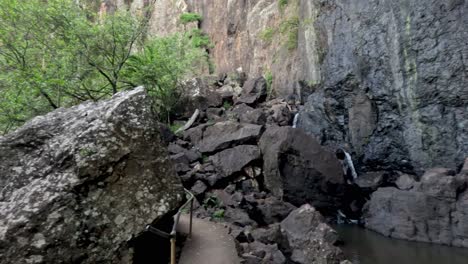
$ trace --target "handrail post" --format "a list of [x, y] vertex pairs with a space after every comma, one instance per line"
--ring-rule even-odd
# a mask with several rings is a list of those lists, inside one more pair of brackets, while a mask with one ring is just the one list
[[170, 240], [171, 246], [171, 258], [170, 263], [172, 264], [176, 264], [176, 240], [175, 236], [172, 236]]
[[192, 225], [193, 211], [193, 207], [194, 201], [192, 198], [190, 206], [190, 217], [189, 222], [190, 220], [189, 229], [189, 238], [191, 238], [192, 232]]

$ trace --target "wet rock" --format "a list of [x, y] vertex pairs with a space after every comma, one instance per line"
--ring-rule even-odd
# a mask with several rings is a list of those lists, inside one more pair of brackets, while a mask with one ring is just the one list
[[234, 174], [242, 171], [242, 169], [254, 161], [259, 159], [261, 155], [260, 150], [257, 146], [251, 145], [241, 145], [233, 148], [227, 149], [223, 151], [219, 152], [209, 158], [213, 164], [223, 176], [228, 177]]
[[179, 206], [184, 196], [183, 190], [161, 141], [155, 114], [151, 111], [151, 101], [142, 87], [131, 91], [116, 94], [109, 100], [96, 103], [89, 102], [67, 109], [58, 109], [44, 116], [36, 117], [14, 132], [0, 139], [0, 237], [1, 263], [56, 263], [60, 261], [66, 263], [128, 263], [133, 257], [133, 250], [128, 248], [129, 240], [143, 231], [145, 226], [162, 217]]
[[334, 154], [321, 147], [315, 139], [300, 129], [294, 129], [290, 127], [269, 127], [264, 133], [259, 144], [263, 154], [264, 165], [263, 170], [265, 187], [271, 191], [274, 195], [298, 206], [308, 202], [321, 209], [333, 211], [340, 203], [340, 197], [343, 192], [342, 188], [343, 182], [342, 168]]
[[244, 103], [248, 105], [254, 105], [258, 103], [262, 102], [266, 99], [267, 95], [267, 86], [266, 81], [263, 77], [259, 77], [257, 78], [249, 79], [245, 82], [243, 87], [243, 91], [240, 97], [238, 98], [237, 103], [239, 104]]
[[291, 204], [287, 202], [282, 201], [275, 197], [269, 197], [265, 199], [256, 201], [258, 202], [257, 208], [261, 213], [263, 222], [267, 224], [271, 224], [280, 222], [289, 215], [291, 211], [297, 208]]
[[336, 232], [323, 221], [325, 221], [321, 214], [311, 206], [306, 204], [292, 212], [286, 219], [281, 222], [281, 229], [283, 234], [287, 240], [291, 254], [291, 260], [297, 263], [303, 264], [314, 263], [340, 263], [341, 260], [344, 260], [343, 254], [339, 248], [332, 245], [338, 241], [338, 236]]
[[250, 142], [254, 142], [258, 139], [261, 134], [262, 130], [262, 126], [251, 124], [243, 124], [235, 122], [229, 121], [217, 123], [212, 126], [208, 127], [203, 134], [203, 139], [200, 143], [196, 143], [201, 153], [210, 153], [228, 148], [235, 145], [245, 144]]
[[401, 190], [393, 187], [381, 188], [373, 193], [364, 213], [366, 227], [385, 235], [397, 238], [443, 244], [464, 247], [468, 247], [468, 229], [466, 224], [468, 220], [468, 193], [467, 189], [468, 179], [464, 174], [454, 175], [452, 170], [439, 168], [429, 170], [424, 174], [419, 182], [409, 182], [413, 187], [408, 190]]
[[366, 190], [367, 191], [374, 191], [378, 188], [381, 187], [390, 186], [394, 186], [395, 182], [399, 177], [398, 173], [383, 171], [370, 171], [372, 172], [367, 172], [362, 174], [356, 179], [355, 180], [355, 184], [359, 186], [361, 188]]

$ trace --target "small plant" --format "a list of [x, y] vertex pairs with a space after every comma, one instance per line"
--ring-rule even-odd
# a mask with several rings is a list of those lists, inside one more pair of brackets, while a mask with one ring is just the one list
[[293, 50], [297, 48], [298, 42], [299, 28], [300, 20], [299, 22], [299, 17], [295, 16], [281, 23], [280, 28], [280, 33], [284, 35], [286, 35], [286, 40], [285, 44], [288, 49], [289, 50]]
[[177, 130], [183, 126], [182, 124], [178, 123], [175, 123], [171, 124], [169, 128], [172, 132], [172, 133], [176, 133]]
[[270, 98], [272, 91], [273, 76], [271, 72], [272, 71], [267, 71], [264, 75], [265, 81], [266, 79], [267, 89], [267, 94], [268, 98]]
[[217, 218], [219, 219], [224, 217], [225, 211], [224, 209], [218, 209], [220, 210], [216, 210], [213, 214], [213, 216], [212, 214], [213, 218]]
[[232, 108], [232, 103], [228, 102], [229, 101], [224, 101], [223, 106], [223, 108], [226, 110], [230, 110], [228, 109]]
[[207, 163], [209, 159], [209, 157], [207, 155], [203, 154], [202, 157], [202, 161], [203, 163]]
[[194, 46], [198, 48], [204, 48], [206, 49], [213, 48], [213, 44], [212, 44], [210, 39], [208, 35], [207, 35], [199, 29], [193, 29], [190, 34], [190, 37]]
[[267, 43], [271, 43], [271, 42], [273, 38], [275, 33], [275, 29], [271, 28], [266, 28], [265, 30], [260, 33], [260, 37], [263, 41]]
[[185, 13], [180, 16], [180, 22], [185, 25], [192, 22], [201, 22], [203, 18], [200, 14], [194, 13]]
[[79, 151], [79, 155], [82, 157], [89, 157], [97, 153], [95, 150], [87, 148], [81, 148]]
[[288, 4], [288, 0], [279, 0], [278, 3], [279, 8], [281, 12], [284, 11], [284, 10]]
[[219, 208], [221, 206], [221, 202], [219, 200], [216, 196], [209, 196], [203, 201], [203, 205], [202, 205], [205, 209], [212, 208]]

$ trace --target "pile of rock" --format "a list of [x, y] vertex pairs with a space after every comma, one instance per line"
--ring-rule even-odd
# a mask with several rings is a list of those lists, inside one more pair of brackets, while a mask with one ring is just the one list
[[169, 143], [168, 148], [177, 171], [185, 187], [193, 192], [199, 201], [197, 212], [198, 217], [208, 217], [227, 224], [238, 245], [239, 255], [248, 263], [286, 263], [291, 260], [297, 263], [339, 263], [343, 258], [341, 251], [333, 245], [337, 242], [337, 235], [325, 222], [323, 217], [314, 207], [321, 209], [338, 208], [343, 188], [341, 168], [333, 153], [321, 147], [314, 138], [299, 129], [294, 129], [290, 127], [296, 106], [277, 99], [267, 101], [267, 86], [263, 77], [246, 80], [240, 93], [236, 93], [238, 85], [229, 76], [216, 81], [211, 80], [211, 89], [206, 80], [197, 82], [205, 87], [196, 89], [211, 98], [223, 98], [206, 107], [197, 108], [201, 113], [193, 126], [174, 137]]

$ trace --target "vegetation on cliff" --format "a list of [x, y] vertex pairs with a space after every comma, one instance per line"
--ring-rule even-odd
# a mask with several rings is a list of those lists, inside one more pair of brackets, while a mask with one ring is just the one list
[[10, 131], [30, 118], [60, 107], [65, 107], [89, 100], [96, 101], [137, 85], [145, 85], [155, 99], [156, 108], [160, 110], [160, 118], [166, 120], [170, 109], [166, 106], [173, 103], [172, 99], [177, 92], [181, 79], [206, 60], [206, 39], [194, 38], [187, 32], [163, 38], [149, 38], [146, 33], [149, 17], [144, 15], [136, 16], [125, 10], [112, 11], [104, 9], [94, 12], [83, 8], [71, 0], [50, 0], [46, 2], [39, 0], [24, 1], [16, 0], [0, 0], [0, 134]]

